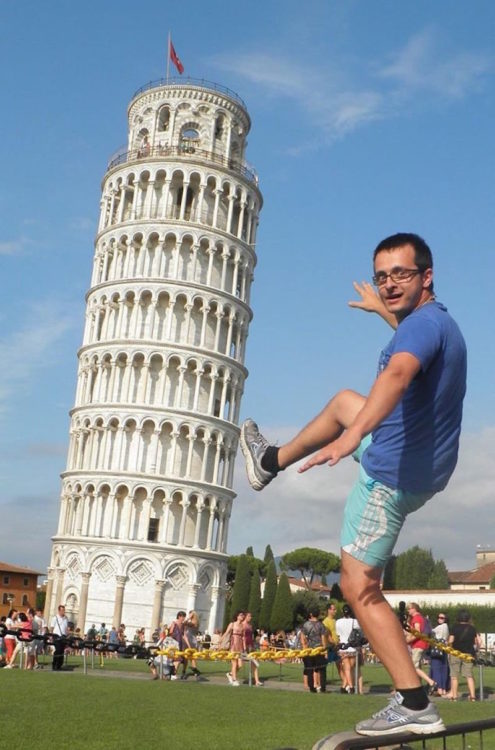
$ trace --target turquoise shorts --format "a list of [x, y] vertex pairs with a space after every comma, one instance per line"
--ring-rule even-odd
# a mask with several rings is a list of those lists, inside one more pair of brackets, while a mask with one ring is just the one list
[[[361, 465], [359, 477], [352, 489], [346, 503], [341, 538], [341, 548], [354, 558], [370, 566], [383, 568], [391, 555], [401, 529], [408, 514], [421, 508], [434, 493], [413, 493], [397, 489], [392, 489], [368, 476]], [[367, 436], [353, 456], [358, 462], [371, 440], [371, 436]]]

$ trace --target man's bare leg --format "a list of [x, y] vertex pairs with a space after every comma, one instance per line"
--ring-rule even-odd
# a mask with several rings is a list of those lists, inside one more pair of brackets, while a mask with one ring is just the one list
[[364, 396], [352, 390], [343, 390], [336, 394], [318, 415], [310, 422], [290, 441], [279, 448], [278, 455], [279, 468], [284, 469], [320, 449], [336, 439], [353, 421], [364, 405], [366, 400]]
[[341, 588], [345, 598], [351, 606], [363, 630], [377, 655], [391, 676], [395, 688], [404, 690], [420, 687], [421, 683], [411, 659], [400, 622], [380, 590], [381, 569], [364, 564], [342, 550]]

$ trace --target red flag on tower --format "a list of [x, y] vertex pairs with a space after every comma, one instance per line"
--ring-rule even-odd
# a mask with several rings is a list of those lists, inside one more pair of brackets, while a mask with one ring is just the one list
[[184, 67], [176, 52], [171, 39], [169, 45], [169, 50], [170, 58], [181, 75], [184, 71]]

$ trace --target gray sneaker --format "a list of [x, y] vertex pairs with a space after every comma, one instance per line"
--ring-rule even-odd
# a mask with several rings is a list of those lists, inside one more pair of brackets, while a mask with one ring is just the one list
[[269, 484], [276, 474], [263, 469], [261, 465], [261, 460], [266, 450], [270, 444], [259, 431], [258, 426], [252, 419], [248, 419], [242, 424], [240, 438], [240, 444], [246, 463], [247, 476], [253, 489], [259, 491]]
[[445, 730], [445, 725], [440, 717], [436, 706], [431, 701], [425, 709], [417, 711], [406, 708], [401, 705], [402, 697], [400, 693], [396, 693], [385, 708], [373, 715], [370, 719], [359, 722], [355, 728], [356, 733], [371, 736], [386, 734], [396, 734], [410, 732], [423, 735], [437, 733]]

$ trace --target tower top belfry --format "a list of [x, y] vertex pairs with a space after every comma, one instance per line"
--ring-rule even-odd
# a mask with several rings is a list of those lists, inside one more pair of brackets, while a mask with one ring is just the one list
[[225, 593], [228, 525], [234, 494], [232, 486], [240, 404], [247, 372], [244, 366], [246, 339], [252, 314], [249, 303], [255, 258], [256, 233], [262, 202], [256, 171], [244, 160], [251, 119], [242, 100], [231, 90], [206, 81], [171, 79], [151, 82], [134, 93], [128, 108], [128, 143], [112, 156], [104, 176], [91, 284], [86, 299], [86, 326], [79, 354], [78, 385], [71, 421], [67, 469], [62, 475], [61, 509], [48, 578], [46, 613], [48, 617], [62, 601], [81, 630], [96, 621], [147, 628], [148, 633], [182, 609], [199, 611], [202, 629], [211, 631], [222, 622]]

